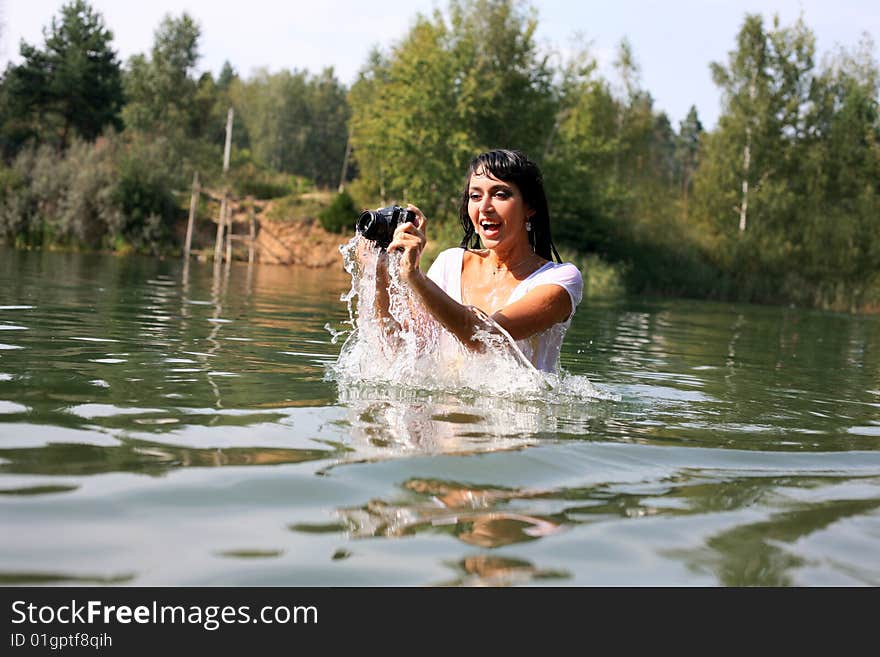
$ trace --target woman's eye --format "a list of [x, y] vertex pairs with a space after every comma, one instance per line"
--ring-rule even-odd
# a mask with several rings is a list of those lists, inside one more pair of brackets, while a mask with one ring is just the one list
[[480, 200], [480, 196], [477, 194], [470, 194], [469, 198], [470, 198], [471, 201], [478, 201]]
[[506, 191], [500, 191], [496, 192], [495, 196], [500, 199], [506, 199], [510, 197], [510, 193]]

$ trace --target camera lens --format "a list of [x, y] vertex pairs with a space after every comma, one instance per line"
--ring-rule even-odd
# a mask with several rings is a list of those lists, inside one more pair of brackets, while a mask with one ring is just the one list
[[376, 220], [377, 216], [375, 212], [367, 210], [367, 211], [362, 212], [357, 221], [356, 228], [357, 232], [361, 234], [368, 239], [373, 239], [369, 236], [373, 225]]
[[373, 211], [367, 210], [361, 213], [356, 223], [357, 232], [366, 239], [375, 242], [380, 248], [387, 248], [393, 238], [393, 234], [398, 224], [408, 221], [414, 221], [415, 217], [413, 212], [397, 206], [390, 206]]

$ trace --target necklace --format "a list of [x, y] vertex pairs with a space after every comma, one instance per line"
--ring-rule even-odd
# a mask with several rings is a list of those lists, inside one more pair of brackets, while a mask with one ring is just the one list
[[[513, 272], [529, 261], [533, 259], [536, 254], [531, 253], [523, 259], [511, 266], [504, 268], [490, 265], [492, 270], [491, 275], [491, 282], [487, 281], [487, 283], [490, 287], [488, 294], [487, 301], [490, 301], [493, 296], [498, 292], [498, 286], [503, 286], [504, 284], [501, 280], [496, 278], [502, 271]], [[471, 301], [468, 288], [462, 283], [461, 288], [461, 300], [464, 305], [471, 305]]]
[[533, 258], [534, 254], [530, 254], [525, 258], [512, 266], [508, 266], [504, 268], [492, 266], [492, 274], [493, 278], [498, 274], [505, 269], [509, 272], [513, 272], [521, 266]]

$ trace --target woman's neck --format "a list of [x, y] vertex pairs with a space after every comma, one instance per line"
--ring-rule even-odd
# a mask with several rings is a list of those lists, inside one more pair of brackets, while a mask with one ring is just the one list
[[495, 273], [510, 272], [515, 274], [522, 269], [528, 264], [536, 264], [540, 258], [532, 251], [530, 246], [528, 244], [523, 248], [515, 248], [508, 251], [502, 251], [494, 249], [486, 249], [486, 263]]

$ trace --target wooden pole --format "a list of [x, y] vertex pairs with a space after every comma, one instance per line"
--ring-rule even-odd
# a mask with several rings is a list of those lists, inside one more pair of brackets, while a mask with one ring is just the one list
[[200, 192], [198, 172], [196, 171], [193, 178], [191, 200], [185, 242], [184, 257], [187, 261], [190, 256], [193, 230], [199, 195]]
[[231, 150], [231, 135], [233, 122], [234, 112], [232, 107], [230, 107], [227, 114], [226, 133], [223, 162], [224, 194], [218, 224], [217, 235], [215, 245], [215, 263], [219, 261], [222, 257], [222, 251], [226, 218], [228, 211], [228, 183], [226, 179], [229, 167], [230, 154]]
[[220, 262], [222, 255], [222, 247], [223, 243], [225, 222], [226, 204], [226, 196], [224, 193], [221, 204], [217, 225], [217, 231], [215, 245], [214, 258], [215, 264]]
[[227, 190], [226, 194], [227, 200], [226, 205], [227, 209], [226, 220], [226, 258], [227, 266], [231, 262], [232, 248], [232, 216], [231, 199]]
[[231, 147], [231, 137], [234, 115], [234, 111], [232, 107], [230, 107], [227, 114], [226, 135], [224, 151], [223, 170], [224, 177], [228, 173]]
[[226, 256], [227, 268], [231, 262], [232, 246], [231, 248], [232, 234], [232, 215], [231, 200], [227, 177], [231, 151], [231, 136], [233, 124], [234, 110], [230, 107], [227, 114], [226, 136], [224, 150], [223, 174], [226, 185], [224, 192], [226, 199]]
[[351, 144], [350, 133], [347, 139], [343, 162], [338, 189], [338, 193], [342, 193], [344, 189], [345, 178], [348, 166], [348, 162], [351, 148]]
[[255, 218], [254, 197], [249, 195], [248, 200], [249, 232], [249, 242], [248, 263], [250, 267], [253, 264], [255, 253], [256, 225]]

